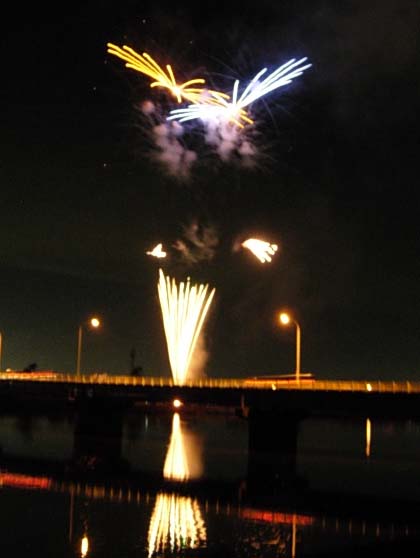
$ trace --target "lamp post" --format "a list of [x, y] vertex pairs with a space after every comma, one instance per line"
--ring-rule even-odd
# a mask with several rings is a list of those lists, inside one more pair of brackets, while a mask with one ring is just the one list
[[2, 355], [3, 343], [3, 339], [2, 332], [0, 332], [0, 373], [2, 370]]
[[288, 313], [282, 311], [279, 315], [279, 320], [282, 325], [289, 325], [291, 321], [295, 324], [296, 328], [296, 361], [295, 372], [296, 382], [298, 383], [300, 382], [301, 364], [300, 365], [301, 359], [301, 329], [297, 321], [291, 317]]
[[[76, 375], [79, 376], [80, 374], [80, 366], [81, 358], [82, 344], [83, 324], [81, 324], [78, 329], [77, 355], [76, 371]], [[100, 325], [100, 321], [98, 318], [94, 317], [89, 320], [88, 325], [93, 328], [95, 329], [99, 327]]]

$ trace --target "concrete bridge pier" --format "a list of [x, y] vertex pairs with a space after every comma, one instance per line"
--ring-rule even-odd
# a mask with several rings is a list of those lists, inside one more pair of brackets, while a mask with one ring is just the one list
[[124, 414], [124, 410], [119, 408], [105, 408], [101, 405], [91, 405], [80, 405], [75, 414], [72, 468], [77, 471], [90, 472], [113, 472], [126, 469], [127, 465], [122, 458], [122, 441]]
[[297, 442], [300, 422], [305, 416], [299, 413], [285, 412], [277, 408], [263, 409], [256, 407], [250, 407], [248, 415], [248, 461], [247, 484], [261, 490], [265, 487], [269, 490], [275, 485], [282, 488], [295, 486], [301, 483], [297, 477], [296, 464]]

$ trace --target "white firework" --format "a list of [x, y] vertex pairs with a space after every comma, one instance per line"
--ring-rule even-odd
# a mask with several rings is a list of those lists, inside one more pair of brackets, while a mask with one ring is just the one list
[[273, 91], [290, 83], [312, 65], [311, 63], [305, 64], [307, 57], [297, 60], [293, 58], [278, 68], [261, 81], [262, 76], [267, 72], [267, 67], [260, 70], [248, 84], [239, 97], [239, 80], [235, 81], [231, 98], [227, 100], [226, 95], [213, 92], [211, 102], [200, 102], [184, 108], [171, 110], [167, 120], [175, 120], [181, 123], [197, 119], [207, 121], [230, 122], [242, 127], [253, 122], [246, 110], [249, 105]]

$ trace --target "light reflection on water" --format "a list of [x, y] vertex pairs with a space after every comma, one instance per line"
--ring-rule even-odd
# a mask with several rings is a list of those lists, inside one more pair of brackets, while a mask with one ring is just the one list
[[419, 424], [412, 421], [402, 422], [384, 422], [373, 419], [369, 419], [357, 421], [341, 420], [332, 421], [323, 419], [309, 421], [303, 424], [298, 438], [298, 468], [301, 475], [306, 478], [314, 489], [376, 495], [420, 501], [419, 465], [420, 461], [420, 433]]
[[[326, 551], [339, 553], [350, 545], [387, 545], [398, 539], [417, 540], [417, 522], [397, 516], [365, 515], [363, 509], [341, 514], [335, 508], [316, 512], [298, 508], [283, 496], [289, 487], [282, 485], [272, 488], [269, 479], [258, 479], [257, 490], [250, 492], [251, 481], [247, 477], [247, 423], [234, 417], [173, 414], [147, 415], [134, 413], [124, 418], [122, 441], [118, 444], [111, 444], [113, 464], [116, 458], [129, 465], [130, 474], [115, 476], [90, 471], [74, 480], [64, 473], [58, 476], [51, 463], [62, 464], [74, 458], [75, 448], [91, 449], [93, 444], [75, 443], [70, 419], [50, 421], [44, 417], [24, 421], [6, 417], [0, 417], [0, 540], [2, 549], [12, 551], [15, 558], [26, 555], [25, 548], [35, 548], [46, 555], [71, 556], [137, 557], [174, 556], [278, 557], [297, 558]], [[416, 423], [379, 423], [368, 420], [362, 422], [336, 421], [309, 421], [300, 428], [295, 474], [316, 490], [371, 493], [381, 492], [420, 501], [420, 491], [417, 472], [420, 461], [420, 429]], [[47, 527], [49, 535], [44, 541], [38, 536]], [[42, 462], [51, 464], [43, 470]]]
[[[197, 547], [206, 545], [206, 529], [199, 505], [198, 500], [176, 494], [158, 493], [150, 522], [148, 534], [148, 552], [149, 558], [154, 554], [168, 550], [172, 553], [180, 551], [184, 548], [193, 549]], [[187, 439], [182, 429], [179, 413], [174, 413], [172, 421], [172, 431], [163, 469], [163, 475], [165, 479], [171, 479], [179, 481], [184, 481], [193, 478], [191, 472], [195, 468], [196, 476], [200, 477], [201, 467], [200, 457], [194, 445], [190, 444], [189, 450], [187, 455]]]
[[181, 421], [179, 413], [174, 413], [172, 421], [172, 428], [169, 446], [166, 455], [163, 470], [163, 474], [166, 479], [172, 479], [180, 481], [184, 481], [190, 479], [202, 477], [202, 467], [200, 451], [200, 446], [191, 436], [187, 429], [181, 426]]
[[148, 534], [148, 557], [167, 550], [173, 553], [178, 552], [185, 548], [194, 549], [200, 546], [206, 547], [206, 528], [198, 500], [194, 498], [177, 495], [178, 494], [159, 493], [156, 497], [155, 505], [152, 514]]

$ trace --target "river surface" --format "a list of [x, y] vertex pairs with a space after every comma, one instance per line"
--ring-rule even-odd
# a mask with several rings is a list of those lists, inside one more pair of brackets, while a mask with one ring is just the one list
[[420, 424], [415, 422], [388, 422], [310, 419], [299, 423], [296, 452], [282, 451], [285, 424], [266, 424], [274, 441], [278, 440], [278, 453], [255, 454], [249, 450], [248, 421], [228, 413], [193, 414], [182, 408], [175, 412], [167, 410], [160, 412], [138, 409], [122, 415], [109, 413], [80, 417], [71, 412], [53, 416], [7, 414], [0, 417], [0, 547], [3, 556], [83, 557], [136, 558], [165, 556], [242, 558], [279, 557], [295, 558], [330, 556], [409, 556], [408, 546], [419, 543], [420, 527]]

